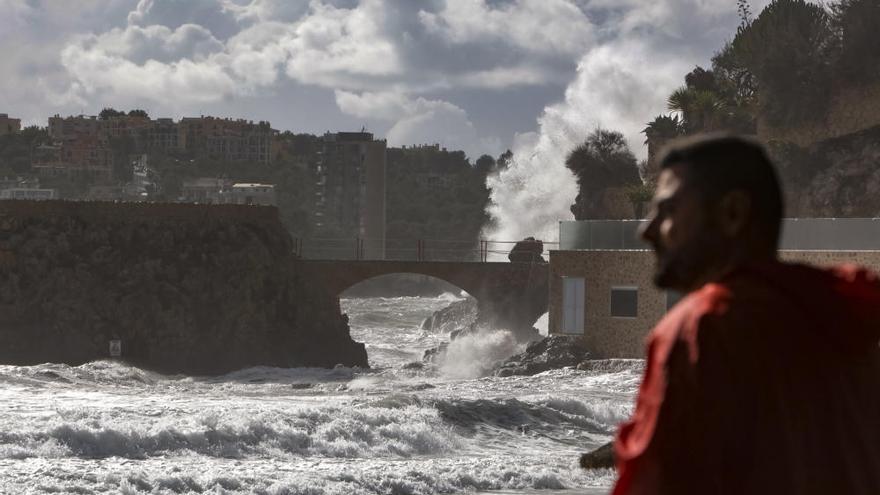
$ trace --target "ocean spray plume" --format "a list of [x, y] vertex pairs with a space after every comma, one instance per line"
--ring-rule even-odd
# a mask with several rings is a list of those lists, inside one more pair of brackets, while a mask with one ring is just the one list
[[[666, 100], [670, 92], [683, 83], [683, 77], [694, 65], [708, 62], [714, 48], [719, 46], [738, 24], [734, 2], [683, 0], [661, 0], [656, 2], [622, 2], [619, 9], [611, 15], [615, 22], [605, 22], [600, 42], [589, 50], [579, 61], [576, 76], [566, 89], [564, 101], [547, 107], [539, 118], [537, 132], [518, 135], [512, 149], [514, 155], [508, 168], [486, 179], [491, 192], [491, 201], [487, 210], [494, 221], [483, 230], [485, 239], [518, 240], [532, 235], [549, 242], [558, 239], [557, 221], [572, 218], [570, 207], [578, 193], [574, 175], [565, 166], [565, 157], [593, 131], [599, 127], [624, 133], [632, 151], [641, 159], [647, 157], [641, 132], [649, 118], [666, 111]], [[767, 0], [759, 0], [755, 8], [765, 5]]]
[[487, 375], [497, 362], [522, 351], [525, 345], [519, 342], [511, 332], [504, 330], [491, 331], [485, 330], [460, 336], [450, 343], [440, 359], [439, 368], [442, 374], [448, 377], [461, 379], [476, 378]]

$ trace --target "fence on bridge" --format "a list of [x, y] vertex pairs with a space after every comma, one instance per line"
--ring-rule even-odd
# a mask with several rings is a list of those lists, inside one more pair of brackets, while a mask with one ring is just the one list
[[[519, 241], [477, 240], [404, 239], [334, 238], [294, 238], [294, 254], [300, 258], [309, 259], [358, 260], [379, 259], [399, 261], [439, 261], [472, 262], [507, 261], [510, 253]], [[555, 248], [558, 242], [543, 242], [545, 254], [550, 248]]]

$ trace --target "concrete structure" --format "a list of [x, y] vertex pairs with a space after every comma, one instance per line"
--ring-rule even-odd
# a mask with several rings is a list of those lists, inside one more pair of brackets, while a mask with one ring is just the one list
[[[582, 335], [593, 358], [639, 358], [644, 356], [644, 338], [653, 326], [678, 299], [680, 295], [656, 289], [653, 284], [654, 254], [648, 250], [635, 237], [640, 221], [586, 221], [582, 222], [562, 222], [560, 229], [560, 250], [550, 251], [549, 312], [549, 330], [551, 334]], [[785, 222], [781, 255], [782, 259], [825, 266], [843, 263], [857, 263], [880, 273], [880, 219], [790, 219]]]
[[323, 236], [347, 238], [359, 237], [364, 240], [364, 256], [371, 259], [383, 259], [385, 255], [385, 227], [386, 219], [385, 204], [386, 140], [373, 140], [373, 134], [364, 132], [341, 132], [324, 136], [321, 159], [315, 168], [316, 182], [316, 196], [314, 210], [314, 222], [316, 229]]
[[15, 134], [21, 131], [21, 123], [20, 119], [11, 118], [5, 113], [0, 113], [0, 136], [11, 134]]
[[505, 262], [501, 263], [475, 262], [460, 262], [321, 260], [300, 260], [301, 271], [314, 280], [320, 280], [326, 291], [337, 296], [353, 285], [376, 276], [400, 273], [427, 275], [443, 280], [464, 290], [478, 301], [481, 317], [491, 325], [507, 329], [530, 328], [539, 317], [547, 311], [548, 263]]

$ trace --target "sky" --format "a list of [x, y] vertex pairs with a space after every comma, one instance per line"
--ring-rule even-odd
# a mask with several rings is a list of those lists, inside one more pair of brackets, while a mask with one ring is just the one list
[[394, 145], [432, 143], [466, 151], [473, 160], [484, 152], [496, 156], [522, 138], [538, 131], [545, 108], [569, 99], [567, 92], [582, 91], [579, 111], [590, 126], [621, 129], [638, 155], [645, 154], [638, 132], [651, 117], [665, 111], [663, 99], [693, 65], [704, 63], [738, 25], [734, 0], [111, 0], [0, 0], [0, 111], [41, 126], [51, 114], [96, 114], [105, 106], [146, 109], [154, 117], [179, 117], [205, 114], [271, 121], [275, 129], [317, 133], [365, 128]]

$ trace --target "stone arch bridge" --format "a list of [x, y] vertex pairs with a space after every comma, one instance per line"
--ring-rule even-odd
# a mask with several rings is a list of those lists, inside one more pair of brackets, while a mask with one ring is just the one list
[[300, 259], [299, 263], [304, 271], [315, 275], [311, 280], [321, 280], [326, 290], [338, 297], [344, 291], [355, 284], [377, 276], [398, 273], [420, 274], [435, 277], [463, 289], [478, 301], [480, 322], [519, 332], [529, 331], [536, 320], [547, 311], [549, 271], [547, 262], [477, 262], [421, 261], [353, 260], [312, 260]]

